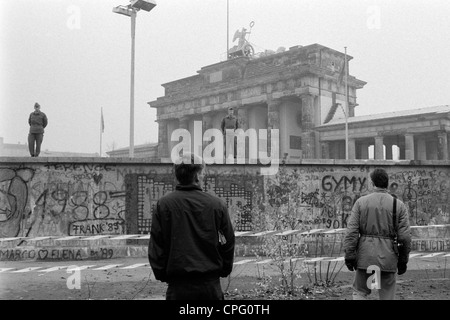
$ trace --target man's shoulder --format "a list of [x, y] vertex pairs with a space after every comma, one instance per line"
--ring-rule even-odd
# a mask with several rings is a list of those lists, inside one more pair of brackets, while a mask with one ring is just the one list
[[202, 197], [212, 204], [219, 204], [225, 206], [227, 206], [226, 205], [225, 201], [221, 198], [217, 196], [210, 193], [198, 190], [187, 193], [188, 194], [179, 192], [181, 191], [174, 190], [174, 191], [164, 195], [159, 199], [159, 203], [166, 203], [174, 200], [178, 200], [183, 198], [196, 197]]
[[225, 201], [221, 198], [215, 195], [208, 192], [199, 191], [201, 192], [197, 194], [202, 196], [204, 202], [208, 204], [209, 207], [219, 208], [223, 209], [227, 207]]
[[369, 193], [364, 195], [363, 195], [359, 197], [356, 201], [356, 202], [359, 201], [360, 201], [360, 202], [371, 198], [374, 197], [375, 193]]
[[225, 201], [221, 198], [208, 192], [204, 192], [205, 196], [206, 197], [212, 201], [216, 203], [219, 203], [225, 205]]
[[172, 198], [175, 198], [179, 197], [177, 195], [177, 191], [175, 190], [173, 191], [172, 191], [160, 197], [158, 201], [161, 202], [169, 200]]

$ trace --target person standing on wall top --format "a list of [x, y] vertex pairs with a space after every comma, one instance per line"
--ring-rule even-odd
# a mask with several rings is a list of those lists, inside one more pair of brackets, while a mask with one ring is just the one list
[[221, 288], [220, 277], [227, 277], [232, 271], [234, 256], [235, 235], [226, 204], [223, 200], [202, 190], [202, 183], [205, 165], [202, 159], [194, 155], [190, 155], [178, 164], [174, 164], [174, 171], [177, 182], [176, 190], [160, 198], [152, 215], [152, 219], [148, 252], [149, 261], [156, 279], [169, 284], [166, 293], [166, 300], [223, 300], [224, 296]]
[[238, 118], [234, 115], [234, 111], [233, 107], [228, 107], [228, 115], [222, 119], [221, 126], [221, 130], [223, 134], [225, 141], [224, 140], [225, 146], [225, 158], [230, 158], [232, 159], [236, 157], [235, 139], [234, 130], [238, 129], [239, 125]]
[[34, 111], [29, 116], [28, 122], [30, 127], [28, 138], [28, 144], [29, 150], [31, 157], [38, 157], [40, 153], [40, 150], [43, 139], [44, 133], [44, 128], [46, 128], [48, 121], [46, 114], [40, 111], [40, 105], [36, 102], [34, 106]]
[[387, 190], [389, 181], [388, 175], [384, 169], [375, 169], [370, 175], [374, 189], [371, 194], [360, 197], [353, 206], [346, 233], [344, 238], [345, 264], [350, 271], [356, 271], [353, 284], [353, 300], [365, 300], [371, 293], [373, 277], [369, 279], [372, 275], [371, 270], [375, 271], [376, 283], [375, 288], [379, 290], [379, 300], [393, 300], [395, 296], [396, 274], [401, 275], [406, 272], [411, 248], [411, 235], [408, 210], [404, 203], [395, 197], [390, 195]]

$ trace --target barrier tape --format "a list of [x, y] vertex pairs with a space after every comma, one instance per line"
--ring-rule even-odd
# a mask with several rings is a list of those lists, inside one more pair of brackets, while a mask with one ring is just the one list
[[[59, 241], [66, 241], [75, 240], [92, 241], [101, 239], [116, 240], [146, 240], [150, 239], [150, 234], [127, 234], [125, 235], [104, 235], [74, 236], [51, 236], [29, 237], [18, 237], [0, 238], [0, 242], [13, 241], [17, 240], [30, 242], [33, 241], [54, 240]], [[343, 233], [348, 229], [344, 228], [339, 228], [337, 229], [313, 229], [305, 231], [303, 230], [285, 230], [281, 231], [277, 230], [271, 230], [259, 232], [249, 231], [239, 231], [235, 232], [235, 237], [257, 237], [273, 235], [278, 236], [298, 235], [305, 236], [319, 234], [330, 235]], [[411, 226], [410, 228], [439, 227], [449, 227], [450, 225], [434, 225], [430, 226]]]
[[[22, 269], [18, 269], [13, 267], [5, 268], [0, 268], [0, 273], [23, 273], [30, 272], [47, 273], [67, 269], [67, 272], [72, 272], [76, 270], [78, 271], [87, 269], [95, 271], [105, 271], [111, 269], [118, 269], [127, 270], [141, 268], [150, 268], [150, 263], [139, 263], [126, 266], [122, 264], [111, 264], [102, 266], [94, 265], [90, 265], [74, 266], [73, 264], [69, 265], [49, 267], [50, 266], [28, 267]], [[298, 258], [287, 259], [282, 262], [287, 263], [294, 261], [302, 261], [308, 264], [314, 264], [324, 262], [340, 262], [344, 261], [344, 257], [317, 257], [313, 258], [297, 257]], [[414, 253], [410, 254], [410, 258], [423, 258], [438, 257], [447, 259], [450, 255], [448, 252], [441, 252], [432, 254], [424, 253]], [[275, 262], [271, 259], [260, 260], [256, 259], [246, 259], [234, 262], [234, 266], [252, 264], [257, 265]]]
[[[101, 239], [116, 240], [134, 240], [151, 239], [149, 234], [128, 234], [126, 235], [112, 235], [68, 236], [52, 236], [30, 237], [18, 237], [0, 238], [0, 242], [13, 241], [17, 240], [30, 242], [33, 241], [54, 240], [59, 241], [66, 241], [75, 240], [92, 241]], [[298, 230], [286, 230], [282, 231], [276, 230], [259, 232], [245, 231], [241, 231], [235, 232], [235, 237], [242, 237], [247, 236], [254, 237], [258, 237], [271, 235], [284, 236], [296, 234], [304, 235], [317, 234], [329, 234], [342, 233], [347, 229], [334, 229], [330, 230], [324, 229], [313, 229], [308, 231]]]

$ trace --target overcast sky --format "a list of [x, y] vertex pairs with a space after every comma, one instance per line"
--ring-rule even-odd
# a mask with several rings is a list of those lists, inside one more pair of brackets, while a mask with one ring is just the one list
[[[0, 135], [6, 143], [26, 143], [29, 128], [27, 120], [35, 102], [39, 102], [49, 121], [42, 148], [46, 150], [94, 153], [100, 151], [100, 114], [103, 107], [105, 125], [102, 152], [129, 146], [130, 83], [131, 51], [130, 18], [111, 12], [114, 6], [128, 4], [128, 0], [0, 0]], [[229, 0], [229, 24], [230, 44], [235, 31], [255, 21], [249, 40], [255, 47], [257, 52], [317, 43], [344, 52], [344, 46], [354, 59], [350, 62], [350, 74], [369, 83], [358, 92], [356, 115], [362, 115], [450, 104], [450, 2], [446, 0], [256, 0]], [[135, 145], [157, 141], [156, 111], [146, 103], [164, 95], [161, 84], [194, 75], [203, 67], [224, 60], [227, 46], [227, 0], [156, 0], [157, 6], [150, 12], [140, 11], [137, 18], [136, 39], [135, 104]]]

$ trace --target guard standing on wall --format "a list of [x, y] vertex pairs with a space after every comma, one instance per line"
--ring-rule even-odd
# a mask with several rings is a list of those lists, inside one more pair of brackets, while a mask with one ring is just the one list
[[29, 150], [31, 157], [38, 157], [40, 153], [40, 150], [43, 139], [44, 133], [44, 128], [48, 125], [48, 120], [46, 114], [40, 111], [40, 105], [36, 102], [34, 106], [34, 111], [29, 116], [28, 122], [30, 126], [28, 138], [28, 144]]
[[234, 130], [238, 129], [239, 125], [238, 118], [234, 115], [234, 111], [233, 107], [228, 107], [228, 115], [222, 119], [221, 126], [221, 130], [223, 134], [225, 147], [224, 149], [225, 153], [225, 159], [232, 159], [236, 158], [237, 151], [235, 147], [236, 146], [235, 141], [235, 137]]

